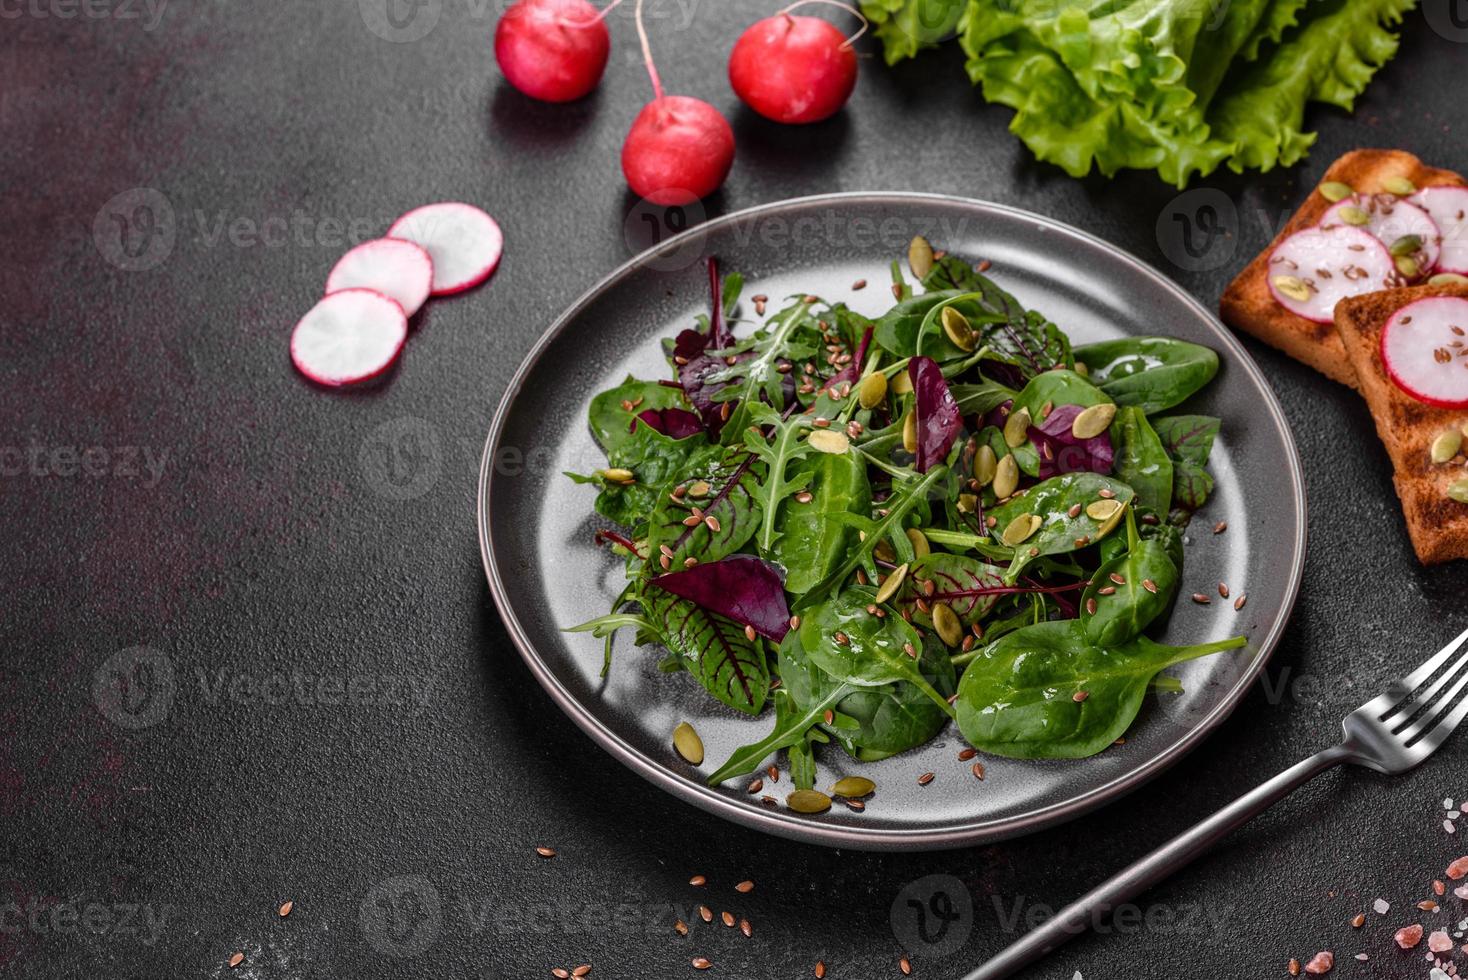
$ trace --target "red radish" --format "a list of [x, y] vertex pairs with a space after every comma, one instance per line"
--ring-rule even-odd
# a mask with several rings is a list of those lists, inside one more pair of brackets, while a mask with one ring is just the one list
[[1363, 229], [1344, 225], [1328, 228], [1309, 228], [1289, 237], [1271, 254], [1268, 267], [1268, 283], [1276, 301], [1296, 314], [1318, 323], [1332, 323], [1334, 306], [1342, 299], [1387, 288], [1398, 276], [1387, 247]]
[[655, 97], [637, 116], [622, 150], [622, 167], [630, 189], [639, 196], [658, 206], [684, 205], [710, 195], [722, 185], [732, 167], [735, 151], [734, 134], [728, 122], [712, 105], [693, 97], [665, 95], [653, 58], [642, 15], [643, 0], [638, 0], [636, 19], [644, 57]]
[[388, 237], [414, 243], [422, 247], [431, 258], [433, 269], [432, 296], [441, 296], [459, 293], [483, 283], [494, 273], [502, 256], [504, 241], [502, 231], [494, 219], [480, 209], [467, 204], [450, 202], [425, 206], [409, 212], [397, 220], [387, 233]]
[[1468, 300], [1456, 297], [1428, 297], [1410, 304], [1397, 311], [1387, 322], [1382, 332], [1381, 353], [1386, 371], [1395, 384], [1418, 401], [1441, 408], [1456, 409], [1468, 408]]
[[790, 14], [797, 7], [817, 0], [802, 0], [773, 16], [757, 22], [745, 31], [734, 46], [729, 63], [730, 84], [741, 100], [761, 115], [777, 122], [791, 124], [815, 123], [830, 117], [845, 105], [856, 85], [859, 65], [852, 44], [866, 29], [866, 20], [856, 9], [834, 0], [820, 0], [848, 10], [862, 18], [864, 27], [855, 37], [848, 39], [832, 24], [819, 18]]
[[358, 245], [343, 256], [330, 273], [326, 287], [327, 295], [355, 288], [365, 288], [381, 293], [398, 302], [407, 317], [413, 317], [430, 295], [434, 273], [433, 261], [423, 248], [411, 242], [397, 239], [379, 239]]
[[326, 297], [297, 324], [291, 339], [291, 357], [298, 370], [313, 381], [330, 386], [350, 385], [377, 377], [395, 361], [403, 348], [407, 335], [407, 316], [396, 301], [380, 293], [365, 289], [348, 289]]
[[1468, 274], [1468, 187], [1454, 186], [1440, 186], [1423, 189], [1409, 198], [1410, 202], [1426, 211], [1438, 226], [1443, 236], [1442, 247], [1435, 271]]
[[[1396, 266], [1408, 280], [1425, 277], [1437, 262], [1441, 246], [1442, 232], [1425, 210], [1392, 194], [1348, 196], [1325, 212], [1317, 226], [1323, 229], [1339, 226], [1355, 226], [1371, 233], [1390, 249], [1394, 257], [1411, 260], [1412, 265], [1399, 261]], [[1421, 243], [1418, 248], [1411, 248], [1411, 237]]]
[[610, 37], [603, 18], [622, 0], [617, 0], [600, 12], [586, 0], [516, 0], [497, 23], [495, 38], [496, 59], [507, 80], [517, 89], [532, 98], [555, 103], [572, 101], [586, 96], [599, 85], [609, 57]]

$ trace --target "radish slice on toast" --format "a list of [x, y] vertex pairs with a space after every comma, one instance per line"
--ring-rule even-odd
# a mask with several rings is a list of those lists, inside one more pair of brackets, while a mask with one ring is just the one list
[[328, 296], [317, 304], [296, 326], [291, 341], [291, 355], [294, 364], [305, 376], [323, 385], [344, 386], [372, 379], [387, 369], [400, 354], [407, 336], [407, 318], [402, 308], [394, 299], [368, 289], [348, 289]]
[[1437, 263], [1441, 249], [1442, 231], [1426, 210], [1391, 193], [1358, 195], [1345, 198], [1328, 209], [1317, 225], [1323, 229], [1339, 226], [1358, 227], [1372, 234], [1387, 247], [1403, 277], [1410, 280], [1426, 277]]
[[1334, 307], [1341, 299], [1385, 289], [1396, 276], [1393, 260], [1386, 247], [1372, 235], [1358, 228], [1343, 226], [1305, 229], [1287, 238], [1271, 255], [1268, 267], [1268, 282], [1275, 299], [1287, 309], [1313, 322], [1332, 323]]
[[406, 316], [411, 317], [417, 313], [429, 296], [433, 284], [434, 268], [430, 255], [420, 246], [412, 242], [396, 239], [380, 239], [359, 244], [344, 255], [333, 269], [327, 281], [326, 291], [329, 295], [349, 289], [364, 288], [378, 292], [398, 302]]
[[1452, 409], [1468, 408], [1468, 300], [1456, 297], [1428, 297], [1405, 306], [1390, 318], [1382, 332], [1381, 351], [1386, 371], [1394, 383], [1414, 399], [1433, 406]]
[[1462, 274], [1468, 274], [1468, 187], [1454, 186], [1440, 186], [1423, 189], [1409, 199], [1412, 203], [1426, 211], [1438, 226], [1442, 234], [1442, 246], [1435, 271]]
[[387, 233], [390, 238], [402, 239], [422, 246], [430, 255], [434, 270], [432, 296], [442, 296], [461, 292], [485, 282], [498, 266], [503, 250], [503, 234], [495, 220], [478, 208], [463, 203], [440, 203], [419, 208], [409, 212], [397, 220]]

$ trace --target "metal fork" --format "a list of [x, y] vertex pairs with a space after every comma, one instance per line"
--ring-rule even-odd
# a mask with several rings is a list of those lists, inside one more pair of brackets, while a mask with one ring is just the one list
[[1283, 772], [1143, 858], [1064, 908], [1053, 918], [968, 975], [964, 980], [999, 980], [1042, 957], [1085, 930], [1087, 926], [1185, 866], [1232, 831], [1323, 772], [1347, 762], [1390, 775], [1401, 775], [1420, 765], [1437, 749], [1468, 716], [1468, 652], [1444, 671], [1445, 665], [1468, 644], [1467, 631], [1411, 674], [1392, 683], [1386, 692], [1348, 715], [1343, 722], [1345, 737], [1341, 744], [1324, 751]]

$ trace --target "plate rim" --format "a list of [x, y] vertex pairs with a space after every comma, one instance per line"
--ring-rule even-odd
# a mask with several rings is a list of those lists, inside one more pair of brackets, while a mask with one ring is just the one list
[[[1196, 298], [1149, 263], [1087, 231], [1026, 209], [955, 195], [900, 191], [850, 191], [791, 198], [742, 209], [710, 220], [643, 251], [598, 280], [563, 311], [541, 335], [522, 360], [495, 409], [481, 463], [475, 516], [482, 561], [494, 603], [511, 640], [532, 674], [564, 714], [614, 758], [662, 790], [705, 811], [752, 829], [803, 842], [865, 850], [906, 851], [941, 850], [990, 843], [1057, 826], [1125, 796], [1173, 767], [1231, 716], [1270, 660], [1292, 618], [1302, 585], [1308, 540], [1308, 514], [1303, 467], [1294, 435], [1273, 387], [1238, 338]], [[1199, 724], [1141, 766], [1077, 796], [1024, 814], [935, 829], [897, 830], [851, 828], [824, 824], [776, 811], [747, 808], [710, 787], [677, 774], [632, 747], [581, 704], [540, 657], [513, 611], [499, 568], [489, 519], [494, 466], [509, 412], [547, 348], [601, 293], [657, 258], [725, 226], [811, 205], [910, 204], [915, 202], [942, 203], [1029, 221], [1108, 251], [1201, 315], [1214, 329], [1224, 347], [1265, 396], [1266, 412], [1284, 439], [1296, 519], [1291, 562], [1279, 616], [1258, 644], [1254, 661]]]

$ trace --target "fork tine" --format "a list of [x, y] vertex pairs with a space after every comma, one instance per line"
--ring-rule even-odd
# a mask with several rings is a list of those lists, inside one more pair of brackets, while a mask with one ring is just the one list
[[[1434, 704], [1438, 699], [1439, 692], [1468, 664], [1468, 652], [1447, 670], [1442, 672], [1436, 681], [1418, 696], [1403, 701], [1394, 712], [1397, 716], [1392, 725], [1405, 729], [1412, 716], [1421, 713], [1424, 719], [1441, 710], [1441, 703]], [[1405, 732], [1402, 737], [1409, 737]]]
[[1464, 632], [1416, 670], [1392, 685], [1388, 692], [1365, 706], [1384, 719], [1402, 707], [1414, 690], [1431, 678], [1468, 640], [1468, 629]]
[[[1457, 701], [1468, 686], [1468, 674], [1464, 674], [1446, 695], [1423, 712], [1416, 723], [1398, 734], [1405, 744], [1413, 742], [1425, 731], [1446, 727], [1440, 738], [1446, 738], [1462, 721], [1468, 710], [1468, 698]], [[1454, 709], [1439, 722], [1438, 717], [1444, 706]], [[1461, 669], [1464, 663], [1468, 663], [1468, 655], [1458, 664], [1456, 669]], [[1453, 675], [1449, 674], [1445, 681]]]

